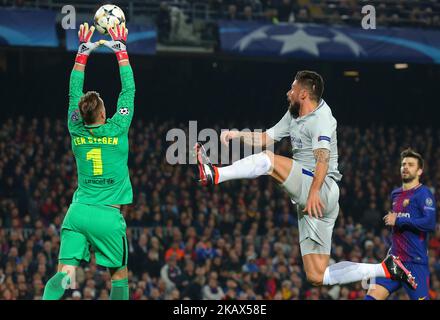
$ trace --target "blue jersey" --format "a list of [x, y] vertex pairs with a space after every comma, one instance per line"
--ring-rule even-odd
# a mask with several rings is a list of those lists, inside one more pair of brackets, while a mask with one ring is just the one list
[[397, 213], [397, 219], [392, 231], [392, 245], [390, 253], [399, 257], [403, 262], [424, 264], [428, 264], [428, 241], [427, 237], [428, 233], [435, 230], [436, 218], [436, 203], [434, 197], [428, 188], [420, 184], [412, 189], [406, 190], [402, 188], [395, 189], [391, 194], [393, 212]]

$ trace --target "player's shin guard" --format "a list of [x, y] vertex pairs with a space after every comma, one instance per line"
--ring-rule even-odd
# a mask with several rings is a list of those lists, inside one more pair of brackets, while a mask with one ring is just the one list
[[112, 285], [111, 289], [110, 298], [112, 300], [129, 300], [129, 293], [128, 278], [123, 278], [125, 279], [116, 280], [112, 280]]
[[44, 289], [43, 297], [42, 300], [57, 300], [61, 299], [64, 294], [66, 287], [66, 285], [70, 284], [70, 278], [67, 273], [63, 272], [57, 272], [47, 283]]
[[344, 261], [328, 266], [325, 271], [324, 274], [323, 284], [326, 285], [345, 284], [360, 281], [377, 277], [385, 277], [385, 273], [383, 268], [381, 264], [375, 264], [357, 263], [348, 261]]
[[262, 152], [244, 158], [233, 163], [232, 165], [218, 168], [219, 177], [217, 182], [219, 183], [230, 180], [237, 179], [252, 179], [262, 175], [267, 175], [270, 170], [272, 165], [269, 157], [266, 153]]

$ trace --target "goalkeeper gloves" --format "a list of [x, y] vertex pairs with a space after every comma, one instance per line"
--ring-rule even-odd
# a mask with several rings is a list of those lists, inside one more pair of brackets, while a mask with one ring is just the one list
[[80, 25], [80, 29], [78, 33], [79, 41], [80, 43], [77, 55], [75, 61], [75, 63], [86, 65], [89, 54], [97, 47], [99, 46], [99, 44], [90, 42], [90, 40], [94, 32], [95, 28], [94, 26], [93, 26], [89, 28], [88, 23], [85, 23]]
[[128, 29], [126, 27], [124, 22], [120, 25], [116, 24], [113, 28], [108, 27], [108, 31], [112, 39], [111, 41], [104, 41], [104, 45], [109, 48], [116, 53], [117, 58], [119, 62], [126, 60], [128, 61], [128, 55], [126, 49], [126, 45], [128, 33]]

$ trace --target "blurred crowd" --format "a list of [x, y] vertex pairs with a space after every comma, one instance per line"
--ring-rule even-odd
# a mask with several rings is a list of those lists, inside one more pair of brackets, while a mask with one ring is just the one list
[[[231, 181], [215, 187], [203, 188], [195, 184], [194, 167], [189, 165], [169, 165], [164, 157], [169, 143], [165, 138], [168, 130], [175, 127], [183, 128], [188, 125], [170, 122], [148, 122], [135, 119], [130, 130], [130, 148], [129, 165], [134, 194], [134, 204], [122, 208], [128, 226], [130, 299], [363, 299], [366, 293], [361, 284], [315, 288], [306, 283], [299, 249], [296, 210], [283, 190], [267, 177], [251, 180]], [[0, 299], [41, 299], [43, 287], [56, 270], [60, 227], [76, 186], [76, 166], [70, 147], [70, 140], [64, 120], [40, 119], [20, 119], [5, 119], [0, 125]], [[440, 130], [429, 128], [408, 128], [373, 126], [367, 129], [341, 126], [338, 131], [340, 169], [344, 176], [341, 183], [340, 212], [334, 231], [331, 258], [331, 263], [345, 260], [376, 263], [384, 258], [390, 245], [390, 229], [384, 226], [382, 218], [391, 207], [389, 197], [391, 190], [400, 185], [399, 167], [401, 151], [410, 145], [426, 158], [426, 168], [423, 181], [439, 199], [440, 165]], [[76, 276], [76, 288], [67, 290], [64, 299], [108, 299], [111, 285], [110, 275], [92, 259], [89, 264], [83, 263]], [[429, 239], [431, 299], [440, 299], [440, 227]], [[284, 140], [277, 145], [275, 152], [286, 155], [290, 154], [290, 141]], [[408, 299], [404, 291], [398, 291], [390, 299]], [[236, 122], [229, 127], [241, 127]]]
[[362, 19], [365, 13], [361, 13], [364, 5], [373, 5], [376, 11], [377, 25], [382, 26], [406, 26], [429, 27], [436, 27], [440, 26], [440, 2], [436, 0], [430, 1], [404, 1], [400, 0], [382, 1], [333, 0], [210, 0], [210, 9], [215, 12], [214, 17], [219, 19], [240, 20], [263, 20], [270, 21], [274, 23], [283, 22], [308, 22], [338, 24], [351, 24], [360, 25]]

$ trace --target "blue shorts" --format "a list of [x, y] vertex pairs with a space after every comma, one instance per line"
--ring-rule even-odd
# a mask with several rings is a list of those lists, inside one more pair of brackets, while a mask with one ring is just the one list
[[403, 263], [405, 267], [409, 270], [414, 277], [418, 285], [416, 290], [412, 289], [409, 285], [403, 282], [397, 280], [393, 280], [385, 278], [376, 278], [376, 284], [381, 286], [387, 289], [390, 294], [398, 290], [403, 286], [408, 295], [411, 300], [429, 300], [429, 278], [430, 274], [428, 265], [411, 263]]

